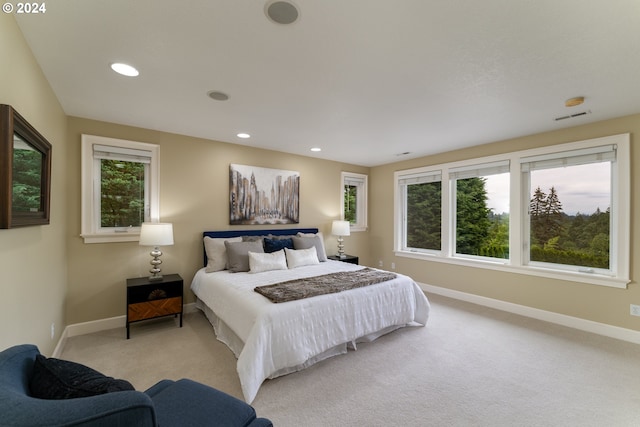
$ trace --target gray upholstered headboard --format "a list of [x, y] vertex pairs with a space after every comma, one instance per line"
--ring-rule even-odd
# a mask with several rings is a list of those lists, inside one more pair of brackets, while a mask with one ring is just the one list
[[[295, 235], [298, 233], [318, 233], [318, 228], [290, 228], [288, 229], [269, 229], [233, 230], [209, 231], [203, 231], [203, 237], [220, 238], [229, 238], [243, 236], [257, 236], [276, 235], [280, 236], [285, 235]], [[204, 266], [206, 266], [208, 261], [206, 253], [203, 249], [204, 255]]]

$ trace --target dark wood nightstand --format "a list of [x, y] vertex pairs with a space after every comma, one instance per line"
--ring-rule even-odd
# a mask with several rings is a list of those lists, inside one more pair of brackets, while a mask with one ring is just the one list
[[134, 322], [172, 315], [176, 316], [180, 314], [180, 327], [182, 327], [183, 303], [183, 280], [180, 275], [176, 274], [163, 275], [162, 280], [149, 281], [148, 277], [133, 278], [127, 279], [127, 311], [126, 324], [127, 340], [130, 336], [130, 324]]
[[336, 255], [332, 255], [327, 257], [327, 258], [332, 260], [345, 262], [353, 264], [359, 264], [359, 257], [345, 254], [346, 255], [342, 258]]

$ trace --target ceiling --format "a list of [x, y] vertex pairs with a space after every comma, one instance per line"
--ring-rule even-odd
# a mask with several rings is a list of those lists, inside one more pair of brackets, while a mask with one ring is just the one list
[[[15, 15], [20, 28], [67, 115], [93, 119], [369, 166], [373, 166], [520, 136], [569, 127], [640, 112], [640, 0], [291, 0], [300, 13], [297, 21], [288, 25], [277, 24], [266, 17], [266, 0], [67, 0], [47, 3], [44, 15]], [[109, 69], [112, 62], [126, 62], [141, 71], [138, 77], [123, 77]], [[565, 108], [565, 99], [584, 95], [584, 104]], [[230, 96], [226, 101], [215, 101], [206, 94], [214, 89]], [[583, 112], [591, 113], [556, 122], [555, 118]], [[250, 140], [237, 138], [239, 131], [251, 134]], [[310, 152], [311, 147], [321, 147], [321, 152]]]

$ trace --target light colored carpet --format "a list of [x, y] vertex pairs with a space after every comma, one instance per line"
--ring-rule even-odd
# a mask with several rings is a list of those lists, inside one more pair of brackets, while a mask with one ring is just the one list
[[[268, 417], [278, 426], [640, 426], [640, 346], [435, 295], [429, 295], [432, 311], [427, 327], [411, 327], [396, 331], [370, 343], [358, 345], [358, 350], [326, 360], [303, 371], [264, 382], [253, 404], [259, 416]], [[185, 315], [183, 329], [177, 328], [175, 319], [169, 318], [132, 325], [130, 340], [125, 340], [125, 328], [75, 337], [68, 340], [60, 357], [86, 364], [108, 375], [129, 380], [138, 390], [144, 390], [163, 378], [191, 378], [213, 386], [237, 397], [242, 398], [233, 353], [215, 339], [211, 326], [201, 313]]]

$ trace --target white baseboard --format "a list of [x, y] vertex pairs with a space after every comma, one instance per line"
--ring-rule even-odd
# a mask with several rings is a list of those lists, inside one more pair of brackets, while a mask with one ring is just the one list
[[601, 323], [543, 310], [521, 305], [476, 295], [422, 283], [418, 283], [423, 291], [444, 296], [516, 314], [569, 327], [576, 329], [601, 335], [637, 344], [640, 344], [640, 331], [633, 330]]
[[[73, 324], [66, 326], [58, 342], [52, 355], [52, 357], [59, 357], [63, 350], [67, 339], [71, 337], [93, 333], [111, 329], [122, 328], [126, 328], [126, 315], [120, 316], [75, 324]], [[183, 314], [191, 313], [197, 311], [196, 304], [194, 303], [183, 304]]]
[[[423, 291], [504, 311], [581, 330], [633, 343], [640, 344], [640, 332], [628, 329], [605, 324], [552, 312], [467, 293], [422, 283], [418, 283]], [[126, 315], [70, 325], [65, 328], [51, 357], [59, 357], [68, 338], [115, 328], [124, 328], [126, 324]], [[195, 303], [184, 304], [183, 313], [191, 313], [198, 310]]]

